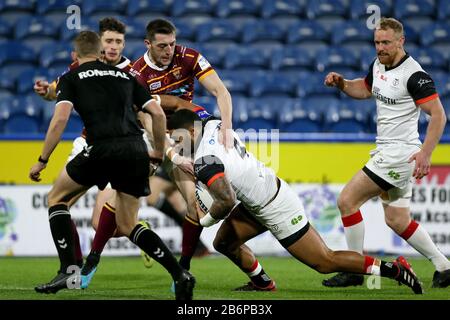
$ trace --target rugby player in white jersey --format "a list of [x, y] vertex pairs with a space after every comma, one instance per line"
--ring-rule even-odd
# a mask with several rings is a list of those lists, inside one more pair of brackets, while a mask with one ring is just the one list
[[286, 182], [276, 176], [273, 170], [266, 167], [247, 151], [237, 134], [233, 132], [234, 148], [226, 151], [224, 146], [219, 143], [219, 133], [222, 121], [211, 118], [201, 121], [197, 114], [189, 110], [181, 110], [174, 113], [168, 121], [168, 128], [175, 142], [184, 156], [193, 155], [195, 177], [205, 184], [214, 200], [207, 213], [199, 220], [202, 226], [209, 227], [224, 219], [214, 240], [214, 248], [229, 258], [243, 270], [258, 263], [255, 256], [244, 243], [265, 231], [269, 230], [280, 243], [295, 258], [321, 273], [344, 271], [365, 274], [374, 274], [394, 279], [410, 287], [417, 294], [423, 293], [421, 284], [406, 260], [401, 256], [393, 262], [386, 262], [351, 251], [333, 251], [328, 248], [315, 230], [309, 223], [299, 198]]
[[[377, 57], [370, 66], [368, 75], [363, 79], [346, 80], [342, 75], [332, 72], [325, 77], [325, 85], [337, 87], [350, 97], [357, 99], [375, 98], [377, 106], [377, 126], [376, 149], [371, 152], [371, 158], [362, 169], [345, 186], [338, 199], [338, 206], [342, 217], [347, 244], [350, 250], [363, 253], [364, 225], [360, 207], [371, 198], [379, 196], [382, 200], [387, 225], [410, 244], [414, 248], [433, 263], [436, 269], [433, 278], [433, 286], [442, 288], [450, 286], [450, 262], [438, 249], [426, 231], [410, 217], [410, 200], [412, 192], [412, 178], [420, 179], [429, 173], [432, 153], [439, 141], [446, 123], [445, 113], [432, 79], [404, 49], [405, 38], [402, 23], [392, 18], [382, 18], [375, 29], [374, 36]], [[340, 273], [329, 279], [324, 280], [323, 285], [331, 287], [344, 287], [352, 285], [362, 285], [364, 280], [362, 275]], [[421, 110], [430, 115], [426, 136], [423, 145], [419, 139], [418, 121]]]

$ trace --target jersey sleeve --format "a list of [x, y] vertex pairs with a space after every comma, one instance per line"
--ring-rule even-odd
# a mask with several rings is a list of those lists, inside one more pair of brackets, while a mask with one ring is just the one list
[[59, 79], [56, 89], [56, 104], [57, 104], [64, 101], [64, 102], [68, 102], [72, 103], [73, 106], [74, 103], [76, 94], [75, 93], [75, 89], [73, 84], [67, 74], [66, 74]]
[[408, 91], [411, 95], [416, 104], [422, 104], [438, 97], [438, 94], [436, 90], [435, 84], [433, 80], [426, 72], [422, 71], [417, 71], [410, 76], [407, 83], [407, 87]]
[[133, 101], [134, 103], [138, 108], [140, 111], [144, 105], [150, 100], [152, 99], [152, 97], [148, 91], [134, 78], [132, 78], [133, 84]]
[[375, 61], [375, 60], [370, 64], [369, 68], [368, 73], [364, 79], [364, 82], [366, 87], [369, 92], [372, 92], [373, 76], [373, 68]]
[[197, 80], [199, 80], [212, 72], [214, 72], [214, 70], [208, 61], [204, 56], [197, 52], [196, 51], [197, 57], [193, 70], [195, 76]]
[[219, 178], [224, 176], [224, 166], [221, 160], [217, 157], [213, 155], [208, 155], [210, 156], [205, 156], [200, 158], [195, 161], [194, 165], [194, 169], [195, 175], [198, 180], [202, 182], [209, 187], [215, 180]]

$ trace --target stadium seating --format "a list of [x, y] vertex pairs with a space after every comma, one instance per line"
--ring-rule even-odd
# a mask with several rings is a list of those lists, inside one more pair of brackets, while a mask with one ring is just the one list
[[50, 82], [53, 80], [48, 73], [48, 69], [44, 68], [40, 68], [36, 69], [32, 68], [26, 70], [21, 73], [17, 79], [17, 88], [16, 90], [18, 94], [25, 94], [32, 93], [35, 80], [46, 80]]
[[260, 10], [259, 7], [258, 2], [254, 0], [218, 0], [217, 5], [215, 12], [216, 15], [221, 18], [228, 18], [232, 16], [248, 17], [249, 16], [257, 16]]
[[223, 82], [232, 95], [234, 96], [235, 94], [248, 95], [249, 77], [248, 73], [246, 72], [227, 70], [221, 70], [223, 71], [218, 71], [218, 73]]
[[235, 69], [239, 68], [254, 69], [264, 69], [269, 67], [268, 57], [262, 55], [260, 51], [251, 47], [237, 47], [235, 48], [229, 48], [226, 52], [224, 65], [226, 69]]
[[350, 9], [350, 18], [353, 20], [367, 19], [374, 11], [367, 12], [367, 8], [372, 5], [378, 6], [380, 9], [381, 16], [385, 16], [387, 17], [392, 16], [392, 2], [388, 0], [371, 0], [367, 2], [359, 0], [351, 0]]
[[409, 17], [434, 17], [435, 13], [435, 9], [433, 3], [427, 0], [405, 0], [401, 1], [394, 1], [394, 15], [397, 19], [402, 20]]
[[357, 70], [359, 69], [359, 65], [358, 60], [353, 52], [345, 48], [339, 47], [331, 47], [320, 50], [317, 52], [316, 61], [316, 67], [319, 72], [330, 71], [334, 71], [344, 73], [348, 71]]
[[293, 0], [280, 0], [276, 1], [268, 0], [264, 0], [262, 4], [261, 10], [261, 14], [262, 18], [267, 19], [278, 17], [284, 18], [289, 17], [293, 17], [298, 18], [304, 16], [304, 7], [301, 1]]
[[309, 52], [304, 50], [298, 46], [289, 46], [285, 45], [284, 47], [277, 49], [272, 52], [271, 65], [272, 70], [280, 70], [303, 71], [310, 71], [313, 69], [314, 63], [313, 55]]
[[280, 110], [279, 116], [280, 128], [283, 132], [318, 132], [322, 131], [322, 112], [311, 107], [305, 107], [301, 101], [297, 99], [289, 102], [289, 105], [284, 105]]
[[214, 42], [229, 43], [233, 43], [239, 41], [239, 34], [236, 28], [231, 23], [226, 20], [216, 20], [207, 22], [200, 24], [197, 28], [196, 41], [203, 43], [207, 42], [209, 43]]
[[209, 0], [174, 0], [172, 5], [171, 14], [172, 16], [176, 17], [201, 16], [211, 16], [213, 8]]
[[259, 97], [269, 95], [275, 96], [276, 95], [289, 97], [294, 95], [295, 91], [295, 85], [291, 78], [287, 78], [280, 73], [271, 73], [261, 72], [253, 75], [253, 76], [250, 82], [249, 91], [249, 95], [252, 97]]
[[286, 43], [290, 44], [308, 42], [312, 42], [327, 43], [329, 39], [329, 35], [327, 31], [320, 25], [314, 21], [303, 20], [305, 21], [300, 21], [291, 26], [291, 27], [287, 35]]
[[266, 43], [275, 42], [281, 44], [285, 38], [285, 34], [281, 27], [274, 23], [269, 21], [259, 20], [260, 21], [249, 22], [244, 25], [242, 31], [242, 43], [250, 43], [261, 42]]

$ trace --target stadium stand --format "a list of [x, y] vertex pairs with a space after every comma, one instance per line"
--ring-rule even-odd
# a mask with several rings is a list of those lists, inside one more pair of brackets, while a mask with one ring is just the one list
[[[146, 51], [142, 41], [145, 35], [145, 26], [149, 20], [159, 17], [172, 19], [178, 30], [177, 42], [197, 49], [211, 62], [232, 94], [236, 111], [234, 121], [242, 128], [259, 127], [276, 128], [288, 132], [374, 132], [374, 101], [351, 101], [337, 91], [323, 86], [324, 73], [331, 70], [341, 72], [347, 77], [364, 77], [374, 58], [373, 33], [366, 27], [367, 9], [368, 5], [377, 5], [383, 15], [393, 15], [405, 24], [406, 49], [433, 77], [448, 115], [450, 91], [450, 2], [443, 0], [373, 0], [369, 1], [349, 0], [172, 0], [152, 1], [132, 0], [128, 1], [46, 0], [0, 0], [0, 133], [11, 132], [26, 127], [32, 132], [44, 131], [49, 116], [45, 111], [38, 117], [23, 112], [16, 113], [9, 104], [17, 97], [33, 95], [33, 81], [38, 78], [53, 79], [63, 72], [71, 61], [71, 41], [79, 30], [68, 30], [64, 21], [68, 16], [66, 10], [69, 5], [79, 5], [82, 13], [80, 30], [89, 29], [97, 30], [98, 19], [111, 15], [122, 19], [127, 25], [126, 56], [134, 60]], [[197, 86], [195, 102], [203, 104], [210, 110], [217, 112], [215, 102], [202, 87]], [[426, 125], [426, 118], [422, 117], [419, 127]], [[24, 121], [38, 124], [23, 125]], [[74, 129], [79, 119], [74, 118]]]

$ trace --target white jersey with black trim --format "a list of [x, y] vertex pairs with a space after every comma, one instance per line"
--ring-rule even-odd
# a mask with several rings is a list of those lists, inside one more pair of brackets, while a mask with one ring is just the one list
[[[258, 210], [266, 205], [274, 196], [277, 192], [277, 188], [276, 175], [272, 169], [268, 168], [251, 154], [246, 151], [244, 143], [240, 139], [238, 135], [233, 131], [233, 135], [235, 140], [235, 147], [226, 151], [224, 146], [219, 143], [218, 137], [221, 121], [217, 120], [209, 120], [205, 125], [203, 135], [195, 154], [196, 171], [200, 171], [204, 170], [213, 165], [207, 161], [210, 156], [214, 156], [223, 164], [224, 174], [229, 181], [239, 200], [250, 210]], [[208, 180], [214, 182], [214, 176]]]
[[420, 114], [420, 109], [416, 106], [433, 99], [438, 96], [435, 89], [433, 80], [421, 67], [419, 63], [407, 54], [396, 66], [389, 68], [379, 62], [378, 58], [372, 63], [369, 73], [365, 79], [365, 83], [368, 89], [376, 100], [377, 110], [377, 133], [376, 144], [397, 143], [416, 145], [422, 145], [419, 139], [418, 126], [418, 121]]

